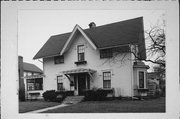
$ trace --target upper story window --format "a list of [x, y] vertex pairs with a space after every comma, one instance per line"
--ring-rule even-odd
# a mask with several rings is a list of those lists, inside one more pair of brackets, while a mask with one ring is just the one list
[[113, 56], [113, 52], [111, 48], [109, 49], [104, 49], [100, 50], [100, 58], [112, 58]]
[[111, 72], [109, 71], [107, 72], [103, 72], [103, 88], [111, 88]]
[[59, 64], [64, 63], [64, 56], [62, 55], [60, 56], [55, 56], [54, 59], [54, 64]]
[[139, 77], [139, 88], [146, 88], [146, 83], [145, 72], [143, 71], [139, 71], [138, 75]]
[[85, 59], [85, 49], [84, 45], [78, 45], [77, 48], [78, 57], [78, 61], [84, 61]]

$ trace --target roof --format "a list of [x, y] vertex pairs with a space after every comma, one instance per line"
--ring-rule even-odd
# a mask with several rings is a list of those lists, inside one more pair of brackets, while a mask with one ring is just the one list
[[80, 68], [76, 68], [78, 69], [74, 69], [61, 72], [64, 74], [70, 74], [83, 73], [92, 73], [96, 72], [96, 70], [90, 69]]
[[[109, 47], [119, 46], [121, 45], [136, 44], [138, 45], [139, 51], [141, 51], [140, 55], [142, 59], [145, 59], [146, 57], [145, 46], [144, 36], [143, 17], [140, 17], [128, 20], [127, 20], [109, 24], [104, 25], [86, 29], [82, 29], [85, 34], [90, 38], [97, 48], [101, 49]], [[67, 33], [58, 35], [51, 36], [48, 40], [44, 45], [34, 57], [33, 59], [35, 59], [47, 57], [52, 56], [59, 55], [69, 37], [70, 37], [71, 33], [72, 32]]]
[[146, 63], [139, 61], [138, 62], [134, 62], [134, 63], [133, 67], [136, 68], [144, 68], [148, 69], [151, 68], [147, 65], [144, 64]]
[[34, 72], [39, 73], [43, 73], [42, 70], [35, 65], [30, 63], [25, 63], [24, 61], [23, 66], [24, 71]]

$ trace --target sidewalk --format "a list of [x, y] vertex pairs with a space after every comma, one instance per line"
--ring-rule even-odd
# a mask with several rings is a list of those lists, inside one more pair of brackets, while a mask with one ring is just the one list
[[63, 107], [68, 106], [70, 105], [67, 104], [62, 104], [55, 106], [46, 108], [33, 111], [27, 112], [25, 113], [38, 113], [50, 110]]

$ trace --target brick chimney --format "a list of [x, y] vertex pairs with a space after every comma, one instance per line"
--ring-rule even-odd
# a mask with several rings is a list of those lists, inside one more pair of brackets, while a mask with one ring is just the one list
[[94, 22], [92, 22], [89, 24], [89, 28], [93, 28], [97, 26], [96, 25]]
[[19, 100], [21, 101], [25, 101], [25, 88], [23, 74], [24, 73], [23, 66], [23, 57], [22, 56], [18, 56], [18, 67], [19, 81]]

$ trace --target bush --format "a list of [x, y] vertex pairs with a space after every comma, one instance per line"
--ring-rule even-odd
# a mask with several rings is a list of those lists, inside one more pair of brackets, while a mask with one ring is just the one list
[[85, 100], [91, 101], [95, 101], [106, 100], [107, 94], [110, 93], [110, 90], [96, 89], [98, 90], [95, 89], [93, 90], [88, 90], [84, 91], [85, 96]]
[[47, 90], [47, 91], [43, 93], [43, 97], [45, 101], [60, 102], [64, 100], [67, 96], [71, 96], [74, 95], [74, 91], [59, 91], [51, 90]]
[[45, 101], [55, 101], [57, 97], [57, 95], [55, 91], [56, 90], [47, 90], [47, 91], [43, 93], [43, 97]]

